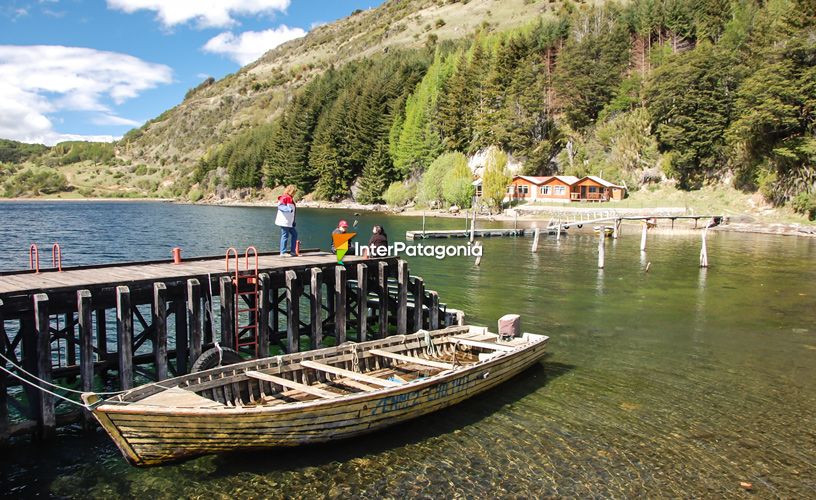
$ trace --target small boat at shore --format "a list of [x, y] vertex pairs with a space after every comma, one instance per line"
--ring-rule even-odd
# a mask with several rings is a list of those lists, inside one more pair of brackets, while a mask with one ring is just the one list
[[527, 333], [505, 340], [483, 327], [455, 326], [444, 329], [363, 342], [237, 363], [145, 385], [104, 401], [93, 393], [84, 393], [82, 398], [129, 462], [135, 465], [155, 465], [192, 456], [243, 449], [286, 447], [335, 441], [375, 431], [455, 404], [502, 383], [539, 361], [545, 354], [548, 336]]

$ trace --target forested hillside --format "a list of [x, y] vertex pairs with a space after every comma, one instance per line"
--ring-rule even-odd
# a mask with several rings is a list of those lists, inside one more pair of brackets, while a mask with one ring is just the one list
[[322, 199], [343, 199], [353, 195], [362, 201], [381, 201], [386, 187], [393, 182], [414, 183], [440, 154], [452, 152], [473, 153], [493, 145], [515, 156], [528, 174], [596, 174], [632, 187], [669, 178], [683, 189], [694, 189], [710, 181], [729, 180], [744, 190], [758, 189], [775, 203], [812, 203], [816, 185], [816, 58], [815, 3], [803, 0], [741, 1], [642, 0], [619, 4], [568, 4], [517, 29], [497, 32], [485, 27], [460, 40], [440, 43], [430, 38], [426, 48], [390, 51], [330, 69], [301, 88], [271, 125], [252, 129], [210, 150], [200, 161], [196, 177], [209, 189], [221, 181], [215, 174], [221, 166], [233, 188], [293, 183]]

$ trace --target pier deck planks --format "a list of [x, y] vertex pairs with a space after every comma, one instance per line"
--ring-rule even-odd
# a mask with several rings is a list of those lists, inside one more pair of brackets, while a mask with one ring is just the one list
[[[88, 268], [68, 269], [62, 272], [44, 271], [37, 274], [28, 272], [0, 275], [0, 295], [24, 295], [70, 289], [112, 286], [131, 283], [161, 281], [182, 280], [210, 274], [214, 277], [227, 275], [224, 257], [202, 260], [187, 261], [175, 266], [172, 262], [165, 263], [127, 264]], [[294, 257], [282, 257], [278, 255], [264, 255], [259, 257], [259, 272], [265, 272], [336, 264], [336, 255], [324, 252], [316, 252]], [[362, 261], [362, 256], [347, 256], [343, 263]], [[243, 255], [238, 261], [242, 270], [244, 265]]]

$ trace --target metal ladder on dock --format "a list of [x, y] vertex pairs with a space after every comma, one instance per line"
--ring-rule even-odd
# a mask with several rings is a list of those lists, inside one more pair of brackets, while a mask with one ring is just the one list
[[[232, 279], [235, 293], [234, 337], [234, 344], [235, 350], [240, 352], [241, 347], [253, 347], [255, 357], [258, 357], [259, 339], [259, 315], [260, 307], [259, 270], [258, 251], [253, 245], [245, 250], [245, 265], [243, 271], [239, 267], [239, 258], [237, 250], [233, 248], [228, 249], [226, 255], [226, 264], [227, 272], [230, 272], [230, 255], [234, 255], [234, 275]], [[250, 251], [254, 256], [254, 267], [250, 267]]]

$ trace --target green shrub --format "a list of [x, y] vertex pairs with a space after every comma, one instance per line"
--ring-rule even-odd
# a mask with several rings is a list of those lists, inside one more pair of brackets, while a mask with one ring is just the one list
[[201, 190], [197, 189], [192, 189], [188, 194], [188, 200], [194, 203], [200, 201], [203, 197], [203, 193]]
[[416, 184], [412, 182], [393, 182], [388, 188], [383, 195], [383, 198], [387, 205], [394, 207], [404, 206], [416, 196]]
[[30, 168], [21, 171], [15, 174], [5, 181], [4, 186], [4, 195], [7, 197], [28, 196], [42, 194], [53, 194], [67, 190], [68, 186], [67, 180], [64, 175], [56, 170], [47, 168]]
[[801, 192], [791, 200], [792, 208], [797, 212], [805, 215], [810, 221], [816, 220], [816, 193]]

